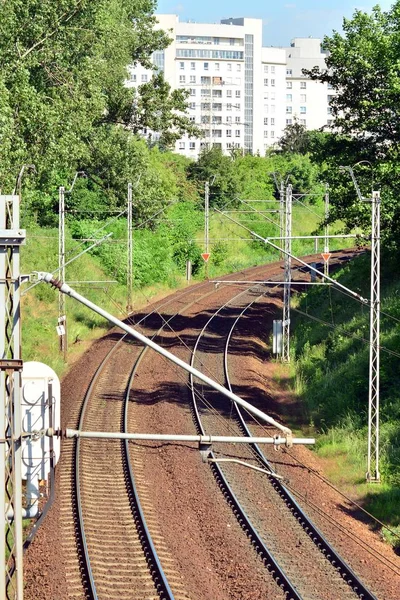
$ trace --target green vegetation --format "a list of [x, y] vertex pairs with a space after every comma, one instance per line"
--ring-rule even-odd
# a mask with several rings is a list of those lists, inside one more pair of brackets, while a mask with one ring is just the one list
[[[318, 434], [317, 450], [324, 457], [335, 457], [335, 468], [331, 474], [344, 486], [359, 486], [356, 493], [363, 497], [366, 508], [382, 521], [395, 528], [400, 536], [400, 513], [399, 509], [400, 491], [400, 380], [399, 369], [400, 327], [400, 281], [392, 276], [397, 264], [389, 254], [383, 257], [381, 335], [380, 406], [381, 473], [385, 484], [374, 488], [364, 485], [366, 465], [368, 408], [369, 328], [369, 309], [332, 288], [325, 289], [315, 288], [301, 297], [294, 311], [294, 323], [295, 339], [293, 346], [296, 369], [297, 387], [304, 405], [307, 420], [317, 428]], [[367, 297], [369, 293], [369, 254], [357, 259], [340, 271], [338, 278], [341, 283]], [[395, 538], [391, 541], [400, 547], [399, 539]]]

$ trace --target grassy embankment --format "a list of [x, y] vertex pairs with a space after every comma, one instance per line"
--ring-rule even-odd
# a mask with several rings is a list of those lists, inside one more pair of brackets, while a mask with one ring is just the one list
[[[194, 257], [195, 273], [192, 281], [204, 280], [205, 268], [199, 255], [204, 249], [203, 213], [187, 206], [176, 206], [168, 210], [168, 220], [161, 223], [155, 231], [134, 231], [134, 280], [133, 302], [135, 310], [147, 304], [149, 300], [166, 295], [174, 289], [185, 286], [185, 256], [188, 246], [193, 246], [191, 251]], [[24, 296], [22, 308], [23, 338], [23, 360], [36, 360], [47, 362], [61, 376], [71, 363], [87, 348], [90, 341], [104, 334], [109, 325], [99, 316], [66, 297], [66, 310], [68, 317], [68, 339], [69, 343], [68, 364], [64, 363], [58, 351], [58, 338], [56, 331], [58, 312], [58, 299], [57, 292], [44, 284], [39, 284]], [[122, 220], [104, 230], [113, 232], [113, 242], [104, 244], [94, 251], [83, 256], [67, 267], [67, 281], [118, 280], [116, 284], [92, 284], [75, 286], [81, 293], [120, 318], [125, 317], [126, 298], [126, 221]], [[278, 259], [276, 251], [259, 242], [242, 240], [251, 237], [244, 229], [216, 214], [211, 212], [210, 225], [210, 246], [211, 256], [208, 267], [209, 278], [260, 264]], [[22, 272], [53, 270], [58, 267], [58, 233], [56, 229], [35, 228], [27, 229], [27, 244], [22, 251]], [[300, 206], [293, 209], [293, 231], [297, 234], [308, 234], [316, 228], [323, 207], [313, 206], [310, 211]], [[78, 228], [72, 224], [67, 230], [67, 260], [76, 254], [84, 247], [71, 240], [71, 232], [78, 233], [84, 238], [100, 227], [101, 223], [81, 223]], [[241, 215], [244, 224], [264, 236], [278, 235], [278, 229], [259, 217]], [[313, 241], [295, 241], [292, 250], [299, 255], [313, 253], [314, 245]], [[257, 209], [270, 208], [271, 204], [257, 204]], [[278, 220], [278, 215], [271, 214], [271, 218]]]
[[[330, 478], [357, 499], [376, 517], [400, 534], [400, 377], [399, 372], [400, 350], [400, 281], [397, 276], [395, 257], [384, 256], [382, 261], [381, 350], [380, 387], [381, 401], [380, 418], [381, 470], [382, 484], [365, 484], [367, 443], [369, 351], [369, 308], [331, 288], [314, 288], [297, 301], [295, 308], [304, 314], [293, 312], [295, 338], [292, 346], [294, 363], [293, 385], [304, 403], [306, 421], [314, 428], [318, 440], [316, 450], [326, 463]], [[370, 257], [368, 253], [344, 268], [337, 275], [340, 282], [368, 299], [370, 295]], [[400, 548], [400, 539], [383, 530], [383, 534], [394, 545]]]

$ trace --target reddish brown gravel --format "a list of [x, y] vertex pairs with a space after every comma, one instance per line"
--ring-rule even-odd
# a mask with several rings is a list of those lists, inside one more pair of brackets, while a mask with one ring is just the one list
[[[193, 600], [256, 600], [263, 598], [280, 600], [285, 597], [265, 570], [222, 497], [208, 466], [201, 462], [197, 449], [170, 444], [143, 443], [132, 448], [132, 454], [148, 484], [149, 497], [159, 516], [151, 525], [171, 558], [188, 595]], [[70, 489], [67, 475], [70, 465], [68, 442], [64, 442], [56, 479], [56, 502], [26, 554], [25, 566], [26, 600], [83, 598], [77, 557], [67, 551], [67, 536], [73, 536], [74, 530], [69, 511]], [[159, 357], [154, 361], [154, 352], [148, 352], [132, 387], [129, 417], [131, 430], [185, 433], [194, 433], [194, 428], [189, 406], [185, 377]], [[310, 468], [299, 466], [285, 451], [274, 457], [278, 470], [287, 477], [298, 493], [327, 513], [345, 528], [367, 541], [369, 547], [380, 552], [393, 562], [400, 574], [400, 561], [369, 527], [360, 521], [339, 495], [317, 479], [310, 469], [323, 473], [323, 466], [314, 454], [301, 447], [293, 455]], [[301, 415], [301, 411], [290, 394], [279, 388], [274, 372], [275, 365], [267, 361], [265, 341], [270, 323], [267, 318], [261, 323], [247, 318], [245, 332], [237, 334], [243, 343], [251, 342], [252, 353], [230, 356], [230, 370], [233, 382], [252, 386], [257, 397], [257, 404], [269, 413], [278, 413], [282, 420], [287, 413], [289, 422]], [[310, 509], [310, 515], [324, 532], [332, 534], [332, 541], [357, 572], [382, 600], [398, 598], [395, 592], [400, 578], [342, 532], [337, 533], [335, 528]], [[99, 363], [116, 340], [112, 331], [108, 336], [95, 343], [64, 379], [62, 385], [62, 426], [76, 427], [82, 398]], [[186, 344], [190, 345], [207, 317], [198, 316], [200, 309], [210, 312], [237, 291], [225, 287], [194, 305], [170, 324]], [[179, 356], [188, 361], [188, 349], [166, 327], [162, 341]], [[162, 311], [166, 317], [184, 303], [179, 300], [182, 292], [173, 294], [173, 304]], [[204, 288], [193, 286], [184, 300], [199, 298]], [[245, 274], [250, 279], [262, 277], [263, 270], [258, 267]], [[148, 323], [147, 332], [154, 330]]]

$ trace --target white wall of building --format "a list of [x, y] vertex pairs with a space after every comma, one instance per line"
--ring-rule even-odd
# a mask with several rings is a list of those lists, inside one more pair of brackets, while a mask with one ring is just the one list
[[[302, 69], [317, 65], [323, 68], [325, 64], [320, 48], [320, 40], [309, 38], [295, 38], [290, 48], [262, 47], [262, 20], [246, 18], [226, 19], [217, 24], [180, 22], [178, 15], [156, 15], [159, 28], [167, 31], [172, 40], [168, 48], [161, 52], [154, 53], [153, 60], [164, 72], [164, 77], [173, 89], [185, 88], [190, 90], [188, 115], [203, 131], [203, 139], [196, 139], [185, 136], [176, 142], [175, 151], [195, 159], [203, 147], [212, 144], [220, 147], [226, 154], [232, 148], [238, 148], [263, 155], [268, 147], [277, 143], [286, 125], [297, 119], [309, 129], [318, 128], [328, 123], [328, 91], [325, 84], [311, 81], [302, 75]], [[127, 86], [137, 86], [151, 79], [152, 72], [139, 65], [130, 69], [130, 78], [127, 82]]]

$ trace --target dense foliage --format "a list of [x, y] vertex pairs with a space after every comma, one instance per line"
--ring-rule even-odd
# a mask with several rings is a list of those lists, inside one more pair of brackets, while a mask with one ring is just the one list
[[384, 238], [389, 244], [398, 246], [400, 238], [400, 170], [399, 166], [400, 130], [400, 1], [396, 0], [389, 11], [384, 12], [377, 6], [373, 9], [371, 15], [356, 9], [352, 19], [344, 19], [342, 35], [336, 32], [330, 37], [325, 37], [323, 45], [327, 52], [326, 61], [327, 68], [322, 70], [317, 67], [306, 73], [313, 78], [327, 83], [336, 93], [332, 95], [331, 106], [336, 134], [311, 135], [307, 149], [312, 151], [316, 160], [325, 162], [325, 177], [331, 185], [333, 205], [333, 218], [341, 217], [351, 227], [357, 224], [367, 227], [370, 220], [370, 211], [368, 206], [360, 204], [356, 198], [354, 187], [346, 174], [339, 174], [338, 165], [356, 166], [354, 172], [360, 183], [363, 196], [370, 196], [372, 186], [382, 190], [382, 230]]
[[87, 186], [89, 192], [100, 192], [94, 181], [102, 188], [107, 204], [116, 205], [125, 194], [126, 183], [142, 177], [136, 193], [144, 204], [160, 202], [165, 194], [149, 154], [134, 134], [143, 127], [157, 127], [165, 146], [186, 130], [195, 133], [189, 119], [179, 112], [185, 109], [185, 93], [171, 90], [158, 72], [149, 84], [139, 87], [138, 91], [125, 87], [128, 65], [138, 62], [150, 68], [150, 56], [153, 51], [166, 47], [169, 41], [165, 32], [155, 29], [155, 19], [152, 15], [155, 7], [153, 0], [100, 0], [96, 2], [89, 0], [8, 0], [0, 5], [0, 188], [9, 191], [14, 189], [17, 176], [23, 164], [35, 165], [36, 172], [27, 171], [25, 177], [31, 178], [25, 196], [32, 204], [32, 213], [41, 218], [45, 209], [47, 219], [59, 185], [68, 187], [76, 171], [83, 170], [93, 178]]

